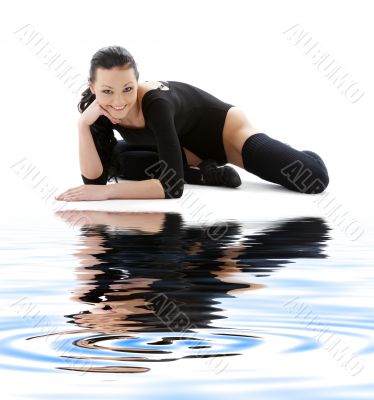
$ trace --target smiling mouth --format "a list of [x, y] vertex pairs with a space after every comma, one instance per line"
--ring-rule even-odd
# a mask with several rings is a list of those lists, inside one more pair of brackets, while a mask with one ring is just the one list
[[116, 111], [121, 111], [125, 109], [126, 105], [122, 107], [117, 107], [119, 108], [111, 106], [111, 108], [115, 110]]

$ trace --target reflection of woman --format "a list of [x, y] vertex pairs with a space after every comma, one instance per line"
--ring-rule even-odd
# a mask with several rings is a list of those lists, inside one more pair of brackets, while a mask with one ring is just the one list
[[[81, 173], [84, 182], [95, 185], [82, 185], [58, 195], [57, 200], [100, 200], [112, 198], [177, 198], [182, 196], [185, 181], [200, 184], [206, 179], [212, 184], [235, 187], [240, 185], [240, 178], [232, 167], [217, 167], [231, 163], [266, 180], [283, 186], [291, 190], [306, 193], [321, 193], [329, 183], [328, 171], [320, 156], [311, 151], [299, 151], [258, 131], [239, 108], [223, 101], [201, 89], [183, 82], [171, 81], [140, 82], [136, 62], [127, 50], [119, 46], [102, 48], [95, 53], [91, 61], [89, 88], [83, 92], [80, 107], [82, 114], [79, 121], [79, 149]], [[109, 175], [126, 176], [127, 172], [137, 180], [120, 184], [105, 185]], [[132, 165], [126, 164], [126, 151], [143, 151]], [[127, 142], [119, 150], [113, 132], [114, 127]], [[148, 146], [154, 147], [126, 147], [127, 145]], [[187, 165], [200, 168], [183, 168]]]
[[[258, 289], [261, 285], [250, 283], [248, 277], [244, 280], [243, 273], [265, 276], [296, 258], [325, 258], [322, 248], [328, 237], [328, 228], [323, 220], [316, 218], [285, 221], [252, 235], [243, 235], [240, 225], [235, 222], [205, 227], [185, 226], [180, 215], [170, 213], [136, 214], [136, 229], [130, 229], [132, 213], [118, 213], [114, 216], [98, 211], [89, 213], [90, 224], [81, 229], [84, 243], [76, 254], [82, 261], [76, 277], [84, 281], [73, 292], [75, 300], [96, 305], [90, 310], [71, 316], [80, 327], [89, 327], [102, 332], [152, 331], [179, 330], [178, 312], [188, 323], [200, 328], [210, 327], [211, 321], [221, 319], [219, 304], [223, 298], [235, 295], [238, 291]], [[74, 214], [86, 216], [84, 211], [64, 211], [62, 215], [70, 220]], [[108, 223], [119, 223], [118, 231], [110, 231], [105, 224], [106, 218]], [[220, 237], [211, 235], [220, 227]]]

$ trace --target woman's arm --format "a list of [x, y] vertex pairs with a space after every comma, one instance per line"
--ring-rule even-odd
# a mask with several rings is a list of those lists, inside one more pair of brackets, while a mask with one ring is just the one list
[[63, 201], [90, 201], [116, 199], [164, 199], [165, 197], [164, 189], [161, 183], [158, 179], [147, 179], [149, 180], [135, 181], [105, 185], [82, 185], [69, 189], [55, 197], [56, 200]]
[[84, 183], [90, 184], [91, 183], [102, 184], [106, 184], [107, 180], [104, 173], [104, 169], [97, 151], [90, 129], [90, 126], [80, 120], [78, 121], [79, 139], [79, 156], [81, 173]]
[[156, 138], [159, 156], [159, 161], [150, 167], [146, 171], [150, 179], [140, 181], [136, 181], [106, 185], [107, 172], [105, 166], [102, 164], [88, 125], [81, 124], [79, 132], [80, 146], [80, 158], [82, 177], [91, 180], [90, 184], [83, 185], [70, 189], [55, 197], [57, 200], [70, 201], [120, 199], [172, 199], [181, 197], [184, 190], [184, 177], [182, 151], [174, 123], [174, 113], [173, 104], [164, 99], [160, 98], [148, 105], [147, 110], [148, 123]]
[[106, 187], [108, 199], [164, 199], [165, 195], [163, 187], [158, 179], [147, 179], [147, 180], [124, 182], [126, 183], [119, 183], [107, 185]]
[[[159, 157], [159, 162], [152, 166], [147, 172], [154, 178], [159, 181], [163, 188], [165, 199], [181, 198], [184, 190], [184, 177], [182, 151], [174, 122], [174, 107], [172, 102], [162, 98], [157, 98], [146, 106], [146, 113], [148, 125], [154, 133], [157, 145]], [[158, 166], [158, 171], [157, 176], [153, 174]]]

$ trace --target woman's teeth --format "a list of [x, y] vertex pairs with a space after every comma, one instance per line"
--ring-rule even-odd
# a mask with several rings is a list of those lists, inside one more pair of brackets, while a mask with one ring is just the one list
[[118, 107], [111, 106], [112, 108], [118, 111], [124, 110], [123, 109], [127, 106]]

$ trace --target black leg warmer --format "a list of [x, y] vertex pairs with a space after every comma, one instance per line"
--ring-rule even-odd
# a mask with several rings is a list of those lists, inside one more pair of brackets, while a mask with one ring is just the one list
[[329, 178], [327, 169], [323, 161], [319, 155], [309, 150], [299, 151], [284, 143], [277, 140], [273, 139], [264, 133], [257, 133], [252, 135], [245, 141], [241, 151], [245, 170], [263, 179], [283, 186], [294, 191], [310, 194], [319, 193], [323, 192], [329, 183]]

